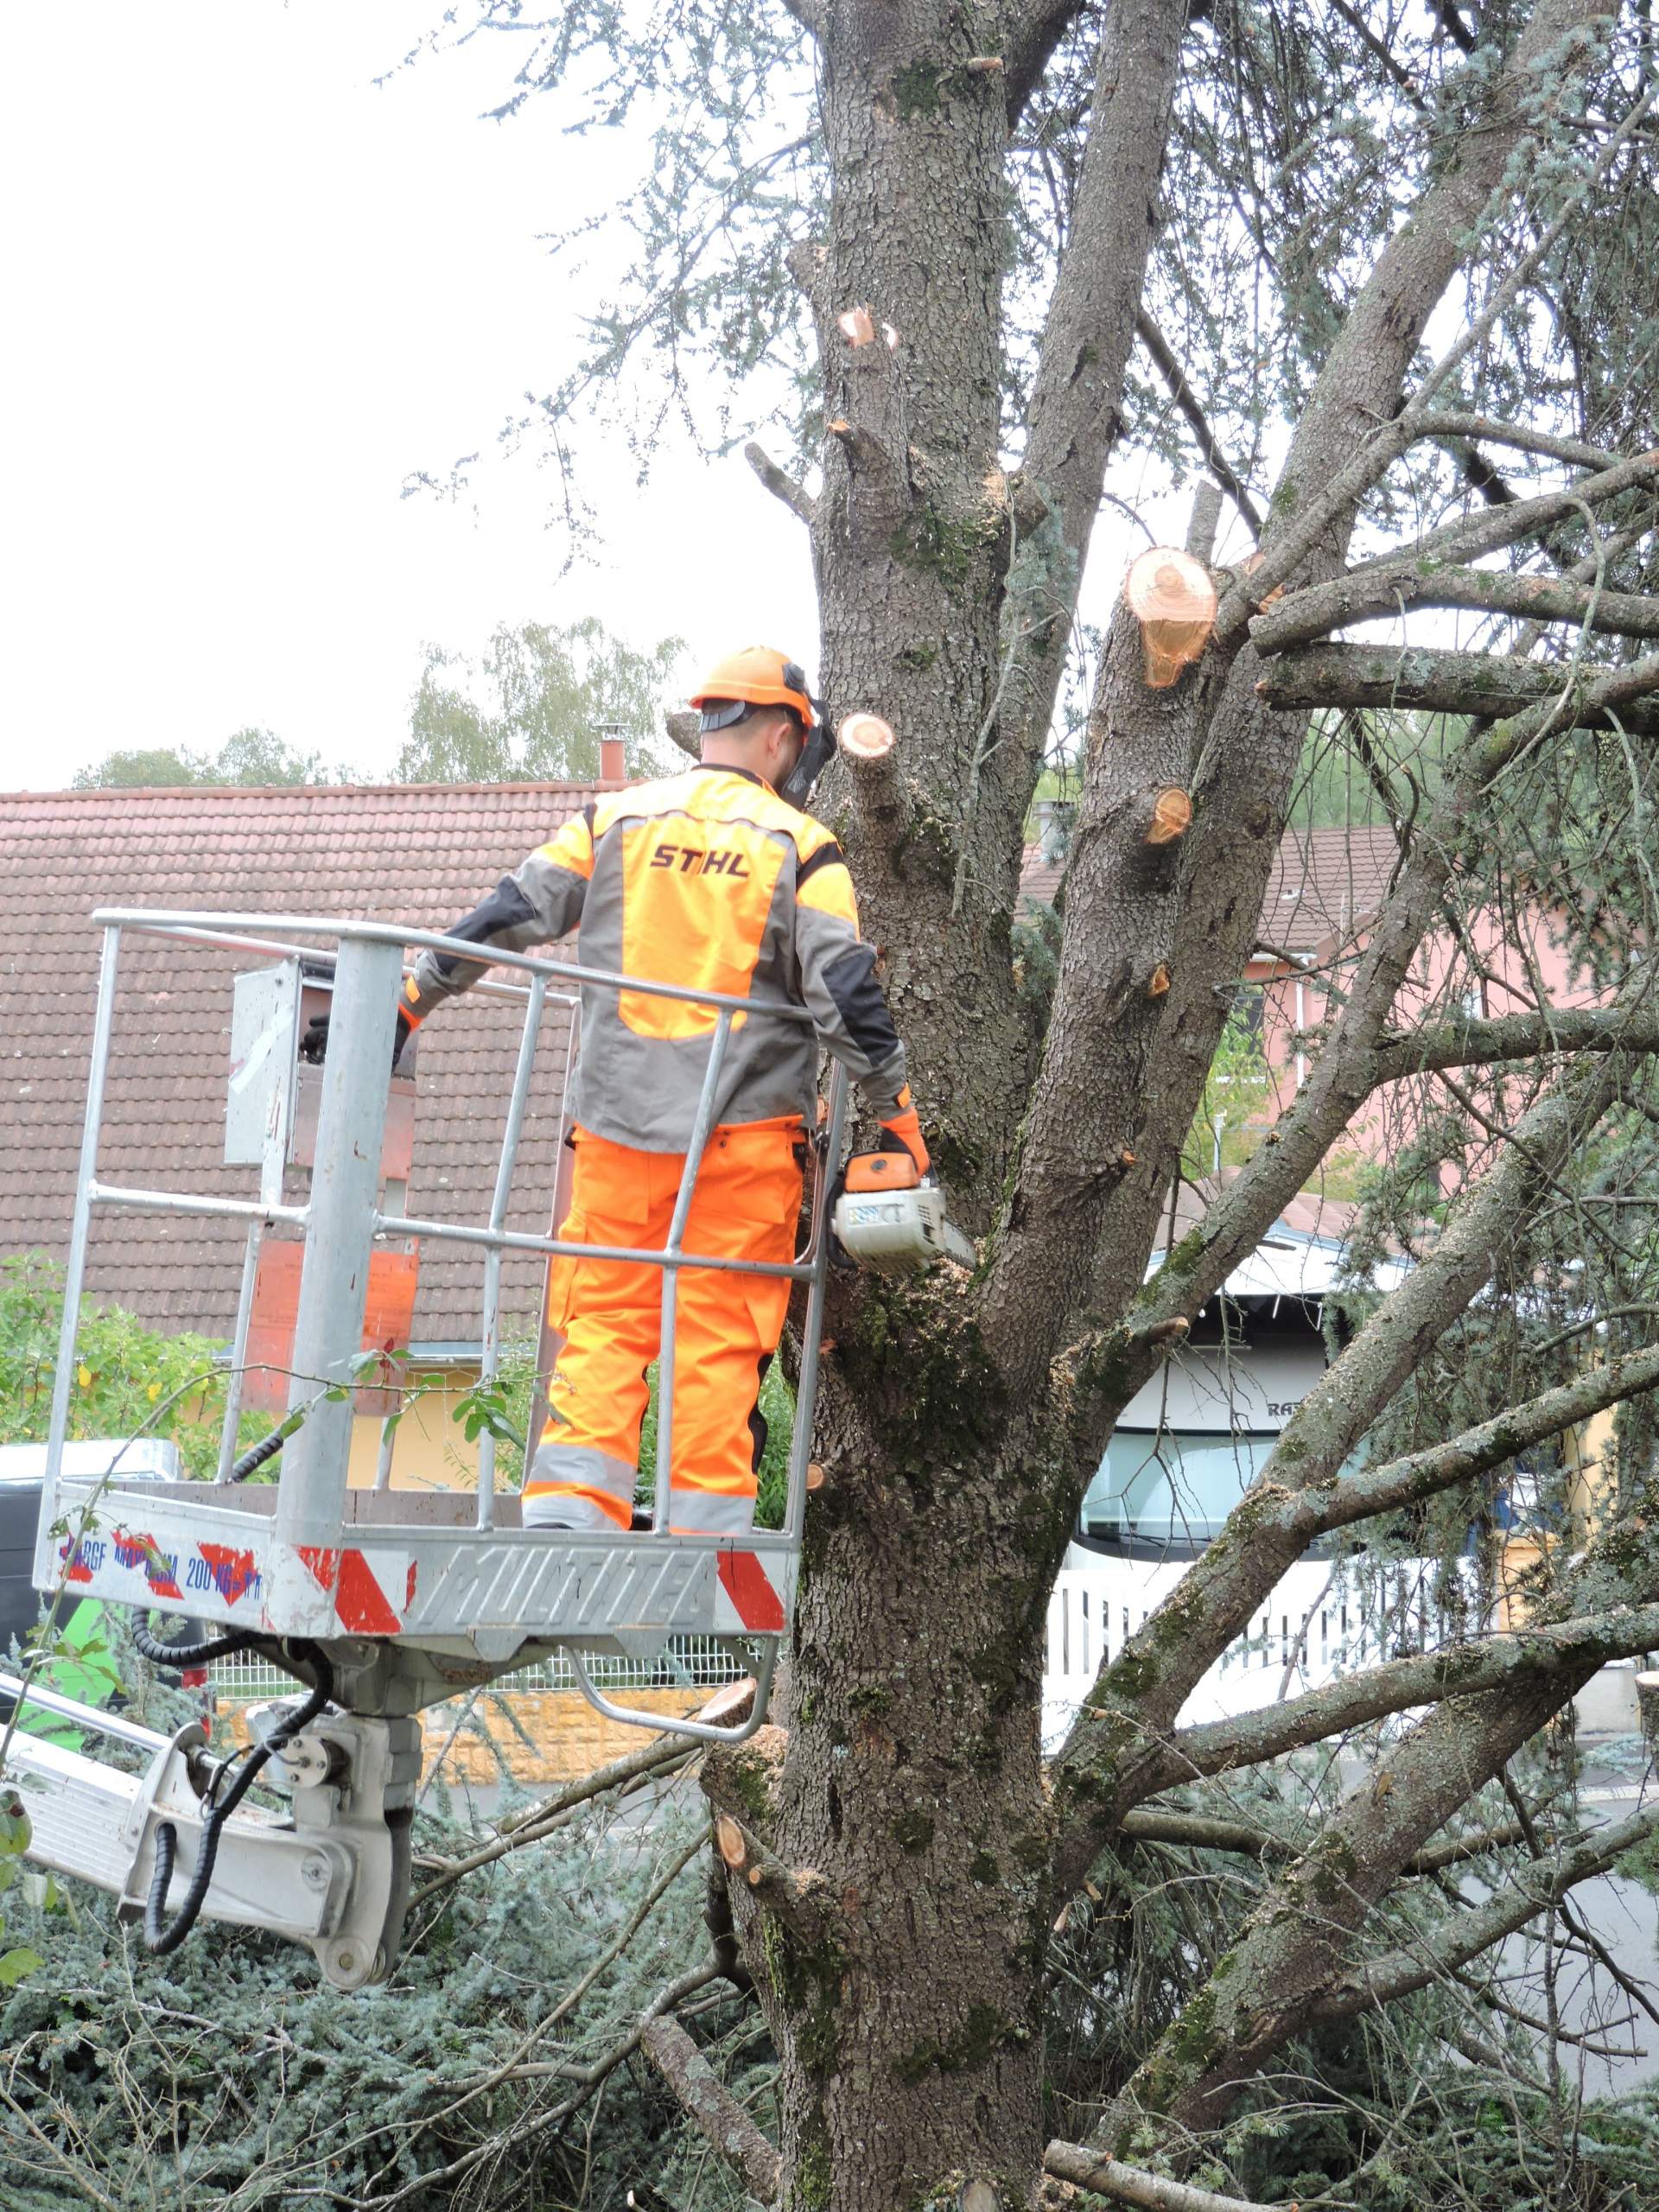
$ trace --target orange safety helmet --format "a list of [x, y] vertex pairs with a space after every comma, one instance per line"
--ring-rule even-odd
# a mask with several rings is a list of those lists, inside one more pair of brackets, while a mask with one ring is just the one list
[[690, 703], [702, 710], [702, 727], [705, 734], [737, 722], [750, 706], [786, 706], [795, 712], [808, 733], [817, 726], [819, 712], [808, 691], [805, 673], [799, 664], [773, 649], [752, 645], [720, 659], [699, 689], [690, 695]]

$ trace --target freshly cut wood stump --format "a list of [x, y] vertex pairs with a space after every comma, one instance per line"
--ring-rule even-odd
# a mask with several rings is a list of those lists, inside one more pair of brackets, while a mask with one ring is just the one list
[[1124, 600], [1142, 626], [1144, 677], [1149, 688], [1160, 689], [1173, 685], [1182, 671], [1200, 656], [1213, 629], [1217, 608], [1217, 591], [1206, 569], [1190, 555], [1173, 548], [1154, 548], [1138, 557], [1129, 568], [1124, 588]]
[[896, 741], [893, 729], [883, 718], [867, 711], [858, 711], [844, 718], [837, 729], [837, 741], [841, 750], [856, 762], [873, 762], [884, 759], [892, 750]]
[[1194, 810], [1190, 794], [1179, 786], [1169, 785], [1158, 791], [1152, 803], [1144, 842], [1154, 847], [1166, 846], [1181, 838], [1191, 825]]

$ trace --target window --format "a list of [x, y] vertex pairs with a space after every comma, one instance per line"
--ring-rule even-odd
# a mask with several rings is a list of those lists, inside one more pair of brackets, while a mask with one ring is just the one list
[[1279, 1440], [1275, 1436], [1133, 1432], [1119, 1430], [1111, 1437], [1103, 1465], [1085, 1497], [1081, 1518], [1085, 1535], [1112, 1541], [1132, 1537], [1146, 1541], [1185, 1544], [1205, 1542], [1212, 1539]]

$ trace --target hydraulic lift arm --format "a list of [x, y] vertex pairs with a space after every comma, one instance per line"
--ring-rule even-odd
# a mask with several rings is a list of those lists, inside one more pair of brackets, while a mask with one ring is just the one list
[[[0, 1692], [82, 1729], [129, 1745], [149, 1755], [146, 1771], [128, 1774], [18, 1727], [12, 1735], [1, 1779], [15, 1789], [33, 1830], [27, 1856], [35, 1863], [87, 1881], [118, 1897], [122, 1918], [145, 1919], [153, 1931], [186, 1907], [210, 1828], [216, 1829], [217, 1853], [199, 1910], [204, 1917], [276, 1932], [310, 1948], [328, 1982], [350, 1989], [383, 1980], [397, 1951], [410, 1880], [409, 1831], [422, 1753], [418, 1719], [371, 1718], [326, 1708], [265, 1762], [261, 1781], [289, 1801], [286, 1815], [240, 1805], [221, 1821], [213, 1821], [213, 1802], [231, 1785], [235, 1761], [212, 1758], [201, 1725], [191, 1722], [170, 1737], [0, 1673]], [[279, 1733], [305, 1700], [294, 1698], [251, 1708], [247, 1722], [255, 1742]], [[157, 1885], [158, 1849], [166, 1880]]]

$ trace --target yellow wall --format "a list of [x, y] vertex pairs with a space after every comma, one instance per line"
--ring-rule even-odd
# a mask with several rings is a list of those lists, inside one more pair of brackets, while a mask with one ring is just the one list
[[[489, 1694], [480, 1698], [461, 1731], [455, 1726], [463, 1706], [456, 1700], [429, 1708], [420, 1714], [423, 1731], [423, 1779], [430, 1778], [437, 1761], [448, 1783], [491, 1785], [503, 1779], [503, 1767], [522, 1783], [554, 1783], [582, 1777], [652, 1740], [639, 1727], [607, 1721], [575, 1690], [524, 1690], [507, 1688], [496, 1694], [510, 1702], [516, 1727], [504, 1719]], [[708, 1702], [712, 1694], [706, 1687], [662, 1690], [629, 1690], [615, 1694], [628, 1707], [669, 1719], [691, 1713]], [[225, 1703], [219, 1707], [234, 1743], [246, 1745], [245, 1708]]]
[[1512, 1536], [1505, 1545], [1501, 1567], [1503, 1590], [1499, 1626], [1505, 1629], [1524, 1618], [1528, 1607], [1523, 1580], [1554, 1553], [1579, 1551], [1596, 1533], [1601, 1499], [1609, 1474], [1614, 1440], [1614, 1414], [1610, 1408], [1563, 1438], [1564, 1456], [1573, 1474], [1567, 1496], [1568, 1525], [1560, 1535], [1546, 1537], [1530, 1535]]
[[[399, 1490], [474, 1489], [477, 1482], [478, 1446], [465, 1438], [462, 1424], [451, 1418], [458, 1402], [477, 1382], [477, 1369], [457, 1366], [446, 1370], [422, 1369], [422, 1376], [442, 1375], [441, 1388], [411, 1392], [409, 1405], [395, 1433], [391, 1484]], [[359, 1414], [354, 1420], [348, 1479], [353, 1488], [372, 1487], [379, 1454], [382, 1425], [379, 1417]]]

